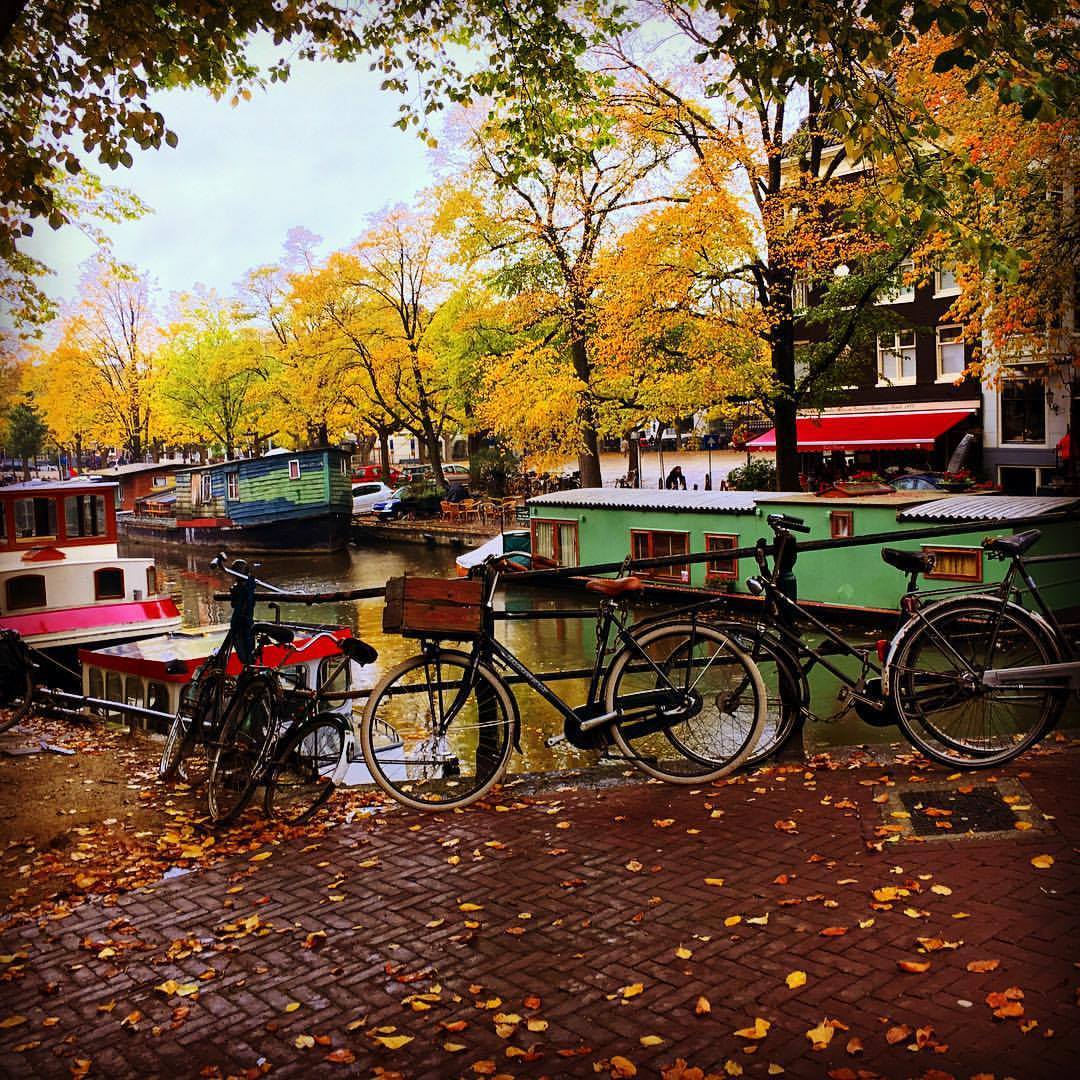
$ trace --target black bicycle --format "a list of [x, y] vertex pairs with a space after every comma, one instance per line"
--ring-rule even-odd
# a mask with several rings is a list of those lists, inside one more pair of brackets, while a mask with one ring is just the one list
[[[407, 806], [420, 809], [455, 809], [481, 798], [498, 782], [519, 739], [520, 719], [515, 696], [503, 672], [517, 676], [563, 716], [564, 732], [546, 740], [551, 747], [565, 740], [581, 749], [601, 749], [612, 743], [624, 760], [655, 778], [679, 784], [697, 784], [723, 777], [737, 768], [752, 750], [764, 724], [765, 694], [758, 669], [729, 635], [694, 616], [676, 620], [665, 616], [631, 624], [624, 603], [644, 587], [634, 576], [590, 581], [588, 588], [603, 596], [598, 610], [561, 614], [597, 616], [597, 649], [584, 704], [569, 706], [493, 634], [492, 598], [501, 573], [522, 569], [507, 559], [496, 559], [475, 568], [478, 581], [404, 578], [399, 597], [393, 583], [388, 590], [388, 611], [401, 610], [396, 628], [422, 640], [420, 653], [391, 669], [371, 690], [358, 737], [368, 769], [379, 787]], [[445, 639], [472, 640], [470, 651], [444, 647]]]
[[23, 640], [16, 630], [0, 628], [0, 732], [6, 731], [19, 723], [29, 715], [33, 709], [38, 664], [34, 652]]

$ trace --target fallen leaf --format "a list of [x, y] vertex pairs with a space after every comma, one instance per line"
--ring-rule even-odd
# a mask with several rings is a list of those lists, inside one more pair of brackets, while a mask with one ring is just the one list
[[14, 1014], [0, 1020], [0, 1028], [6, 1029], [21, 1025], [27, 1022], [27, 1019], [24, 1015]]
[[617, 1080], [624, 1080], [624, 1078], [631, 1078], [637, 1076], [637, 1069], [629, 1059], [619, 1055], [614, 1055], [610, 1060], [610, 1075]]
[[796, 989], [806, 984], [807, 980], [807, 976], [806, 972], [800, 970], [796, 970], [789, 973], [786, 977], [786, 983], [789, 989]]
[[375, 1040], [388, 1049], [392, 1050], [396, 1050], [401, 1048], [413, 1041], [413, 1037], [405, 1035], [387, 1036], [380, 1036], [376, 1035]]
[[770, 1022], [759, 1017], [755, 1017], [753, 1026], [748, 1028], [738, 1029], [733, 1033], [738, 1037], [750, 1040], [759, 1040], [765, 1038], [771, 1026]]
[[644, 989], [644, 985], [641, 983], [636, 983], [623, 987], [621, 990], [621, 996], [626, 1000], [641, 994]]
[[828, 1020], [824, 1020], [820, 1025], [806, 1032], [806, 1038], [812, 1043], [812, 1049], [816, 1051], [826, 1049], [832, 1040], [834, 1033], [834, 1027], [830, 1024]]
[[355, 1062], [356, 1058], [354, 1053], [350, 1049], [344, 1048], [340, 1048], [327, 1054], [325, 1060], [337, 1064], [351, 1064]]
[[686, 960], [691, 958], [693, 954], [692, 951], [683, 946], [679, 946], [674, 953], [676, 957], [682, 960]]
[[699, 1016], [708, 1015], [711, 1011], [711, 1005], [708, 999], [703, 996], [699, 996], [695, 1004], [695, 1014]]
[[931, 886], [931, 892], [940, 895], [946, 896], [951, 895], [953, 890], [947, 886], [940, 884], [935, 884]]
[[315, 1046], [315, 1040], [313, 1036], [305, 1034], [297, 1035], [294, 1041], [294, 1046], [299, 1049], [309, 1049]]
[[470, 902], [459, 904], [459, 910], [463, 912], [476, 912], [482, 910], [482, 905], [478, 905]]
[[848, 932], [848, 928], [844, 926], [833, 926], [831, 927], [827, 927], [820, 931], [820, 936], [832, 937], [841, 936]]
[[283, 1011], [287, 1013], [291, 1013], [297, 1011], [300, 1007], [300, 1002], [290, 1002], [285, 1006]]
[[653, 1035], [647, 1035], [639, 1038], [639, 1043], [644, 1047], [649, 1047], [661, 1045], [665, 1041], [661, 1037]]
[[250, 861], [257, 862], [265, 860], [271, 857], [272, 852], [268, 851], [263, 851], [251, 857]]
[[907, 1025], [896, 1025], [889, 1028], [886, 1032], [886, 1040], [891, 1046], [908, 1039], [913, 1030]]
[[924, 973], [930, 969], [931, 965], [930, 961], [922, 961], [902, 960], [897, 962], [897, 967], [902, 971], [913, 974], [919, 974]]
[[846, 1052], [850, 1055], [855, 1056], [863, 1053], [864, 1049], [862, 1041], [857, 1037], [851, 1037], [846, 1044]]
[[703, 880], [707, 886], [722, 887], [724, 884], [724, 878], [719, 878], [708, 877]]
[[1030, 861], [1032, 866], [1038, 869], [1050, 869], [1054, 864], [1054, 859], [1051, 855], [1046, 854], [1033, 857]]

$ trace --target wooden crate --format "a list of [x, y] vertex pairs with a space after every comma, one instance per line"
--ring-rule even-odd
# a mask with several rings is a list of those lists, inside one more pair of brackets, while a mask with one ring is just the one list
[[383, 617], [383, 631], [389, 633], [399, 633], [408, 637], [445, 638], [463, 640], [480, 636], [484, 631], [483, 586], [481, 581], [404, 576], [387, 581]]

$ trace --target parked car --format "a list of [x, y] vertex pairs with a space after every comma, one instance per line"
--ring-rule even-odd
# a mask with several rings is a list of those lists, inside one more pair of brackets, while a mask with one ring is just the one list
[[[374, 464], [361, 466], [354, 471], [352, 477], [352, 484], [369, 483], [382, 481], [382, 470], [380, 465]], [[401, 477], [400, 471], [396, 468], [391, 466], [388, 471], [390, 485], [396, 486]]]
[[897, 491], [930, 491], [945, 490], [944, 477], [938, 474], [922, 473], [920, 474], [907, 474], [894, 477], [889, 482]]
[[459, 479], [466, 482], [470, 476], [470, 471], [468, 466], [459, 463], [443, 464], [443, 474], [448, 481]]
[[372, 512], [376, 504], [384, 501], [394, 494], [394, 489], [381, 482], [357, 483], [352, 484], [353, 508], [353, 514], [364, 514]]
[[400, 514], [403, 500], [408, 496], [410, 490], [408, 485], [403, 485], [394, 490], [386, 497], [374, 503], [371, 507], [371, 512], [381, 519], [391, 520]]

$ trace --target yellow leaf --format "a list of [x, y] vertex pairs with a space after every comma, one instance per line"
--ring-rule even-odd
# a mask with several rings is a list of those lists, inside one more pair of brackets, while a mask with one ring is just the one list
[[289, 1003], [285, 1006], [283, 1011], [287, 1013], [291, 1013], [297, 1011], [300, 1007], [300, 1003], [295, 1001]]
[[709, 886], [720, 887], [724, 885], [724, 878], [714, 878], [710, 877], [704, 879], [705, 884]]
[[806, 984], [807, 980], [807, 976], [806, 972], [799, 970], [794, 970], [786, 976], [786, 984], [791, 989], [796, 989]]
[[294, 1046], [299, 1049], [309, 1049], [315, 1046], [315, 1040], [313, 1036], [304, 1034], [301, 1034], [296, 1037], [294, 1041]]
[[765, 1038], [771, 1026], [770, 1022], [757, 1016], [752, 1027], [735, 1030], [734, 1034], [738, 1037], [751, 1040], [759, 1040]]
[[724, 1062], [724, 1072], [729, 1076], [738, 1077], [743, 1075], [743, 1069], [741, 1065], [733, 1060], [729, 1059]]
[[271, 857], [272, 852], [268, 851], [264, 851], [257, 854], [251, 857], [250, 861], [262, 861], [267, 859]]
[[463, 912], [474, 912], [482, 910], [482, 905], [478, 905], [470, 902], [459, 904], [459, 909]]
[[404, 1035], [399, 1035], [395, 1036], [375, 1036], [376, 1041], [391, 1050], [399, 1049], [413, 1041], [413, 1037]]
[[757, 917], [746, 917], [746, 923], [752, 925], [763, 926], [768, 924], [769, 916], [768, 913]]
[[539, 1018], [533, 1018], [526, 1021], [527, 1028], [530, 1032], [537, 1033], [543, 1032], [548, 1029], [549, 1025], [547, 1021]]
[[932, 892], [938, 895], [948, 896], [952, 894], [952, 889], [947, 886], [939, 884], [934, 884], [931, 888]]
[[724, 927], [730, 927], [739, 924], [742, 920], [742, 915], [733, 915], [725, 918], [724, 923]]
[[699, 996], [695, 1004], [695, 1013], [699, 1016], [708, 1015], [711, 1011], [711, 1005], [708, 999], [703, 996]]
[[1051, 855], [1046, 854], [1036, 856], [1031, 859], [1031, 865], [1038, 869], [1048, 869], [1054, 865], [1055, 860]]
[[456, 1053], [466, 1049], [465, 1044], [446, 1042], [442, 1045], [444, 1050], [451, 1053]]
[[647, 1035], [639, 1038], [639, 1043], [644, 1047], [649, 1047], [661, 1045], [665, 1041], [661, 1037], [653, 1035]]
[[681, 960], [686, 960], [691, 958], [693, 954], [692, 951], [680, 945], [675, 951], [674, 955]]
[[770, 1063], [767, 1070], [767, 1074], [771, 1076], [782, 1075], [786, 1070], [781, 1066], [775, 1063]]
[[635, 983], [622, 988], [621, 994], [624, 999], [628, 999], [636, 996], [642, 993], [644, 989], [644, 985], [641, 983]]
[[827, 1048], [832, 1039], [834, 1033], [834, 1029], [827, 1021], [823, 1021], [819, 1026], [806, 1032], [807, 1039], [811, 1041], [813, 1050], [822, 1050]]
[[23, 1015], [13, 1014], [0, 1021], [0, 1028], [6, 1029], [21, 1025], [27, 1022], [27, 1018]]

